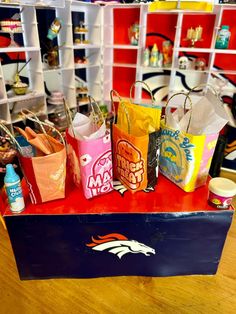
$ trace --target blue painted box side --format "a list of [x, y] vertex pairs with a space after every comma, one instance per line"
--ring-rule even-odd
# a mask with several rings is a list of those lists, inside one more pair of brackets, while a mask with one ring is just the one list
[[198, 274], [215, 274], [220, 260], [223, 247], [232, 219], [233, 211], [228, 211], [187, 213], [149, 214], [106, 214], [76, 215], [25, 215], [9, 217], [5, 217], [6, 222], [16, 260], [19, 273], [21, 279], [66, 278], [83, 278], [128, 275], [153, 276], [168, 276]]

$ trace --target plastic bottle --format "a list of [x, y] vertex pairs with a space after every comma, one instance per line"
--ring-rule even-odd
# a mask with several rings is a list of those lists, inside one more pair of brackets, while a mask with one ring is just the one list
[[23, 211], [25, 207], [24, 199], [23, 197], [21, 185], [20, 178], [16, 172], [15, 171], [12, 164], [7, 164], [6, 167], [6, 174], [4, 178], [4, 181], [8, 198], [10, 209], [13, 213], [19, 213]]
[[57, 37], [58, 34], [61, 28], [62, 24], [61, 20], [57, 18], [55, 18], [50, 27], [48, 31], [47, 38], [51, 40], [52, 40]]
[[150, 52], [148, 48], [146, 48], [143, 53], [143, 66], [148, 67], [149, 65]]
[[152, 48], [151, 52], [150, 65], [153, 67], [157, 67], [158, 59], [158, 49], [156, 43], [155, 43]]
[[216, 43], [215, 48], [218, 49], [227, 49], [229, 44], [229, 41], [231, 33], [229, 30], [229, 26], [227, 25], [222, 25], [221, 28], [221, 30], [219, 30], [216, 40]]
[[163, 67], [163, 62], [164, 58], [163, 53], [159, 53], [159, 56], [157, 64], [158, 67], [161, 68]]

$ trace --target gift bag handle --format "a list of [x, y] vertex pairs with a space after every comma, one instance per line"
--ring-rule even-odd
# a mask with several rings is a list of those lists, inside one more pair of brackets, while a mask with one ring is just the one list
[[[200, 84], [198, 85], [197, 85], [190, 89], [187, 93], [187, 95], [190, 95], [191, 92], [200, 92], [201, 90], [196, 91], [197, 88], [206, 87], [210, 88], [213, 93], [216, 97], [220, 99], [219, 95], [214, 87], [215, 86], [213, 86], [210, 84]], [[187, 99], [186, 97], [184, 104], [184, 109], [186, 104]]]
[[197, 85], [190, 89], [187, 93], [187, 94], [191, 94], [190, 93], [195, 91], [195, 92], [199, 92], [201, 91], [196, 91], [196, 90], [197, 88], [206, 87], [210, 88], [211, 90], [215, 95], [215, 96], [219, 97], [219, 95], [214, 87], [215, 86], [213, 86], [210, 84], [200, 84], [198, 85]]
[[71, 113], [70, 108], [69, 108], [65, 99], [64, 97], [63, 99], [63, 103], [66, 116], [66, 117], [68, 128], [71, 128], [74, 138], [76, 137], [74, 128], [73, 126], [73, 122]]
[[[102, 123], [102, 125], [105, 121], [105, 119], [99, 106], [97, 102], [92, 96], [88, 95], [89, 100], [92, 111], [92, 113], [94, 116], [95, 117], [97, 115], [99, 115], [101, 119]], [[98, 110], [98, 114], [95, 112], [94, 107], [92, 104], [93, 102], [96, 106]]]
[[[181, 92], [177, 92], [179, 93], [176, 93], [169, 98], [166, 104], [166, 110], [169, 104], [171, 99], [172, 99], [176, 96], [179, 95], [183, 95], [185, 96], [184, 107], [184, 111], [186, 111], [186, 102], [188, 98], [190, 105], [191, 109], [190, 110], [192, 109], [192, 101], [188, 93]], [[186, 132], [188, 132], [192, 116], [192, 114], [191, 112], [188, 124], [186, 130]], [[166, 114], [165, 116], [165, 125], [166, 123]]]
[[130, 124], [130, 119], [127, 109], [125, 105], [125, 101], [123, 100], [122, 99], [119, 94], [116, 90], [111, 90], [110, 93], [111, 102], [113, 107], [114, 112], [116, 115], [114, 104], [113, 97], [113, 93], [115, 93], [119, 99], [120, 103], [120, 104], [122, 108], [125, 113], [127, 121], [128, 130], [128, 134], [130, 134], [131, 129], [130, 126], [131, 122]]
[[139, 83], [140, 84], [144, 85], [147, 89], [150, 95], [152, 103], [152, 106], [154, 106], [155, 102], [155, 98], [148, 84], [143, 81], [140, 81], [138, 80], [136, 81], [131, 85], [130, 90], [130, 101], [132, 104], [132, 95], [133, 89], [135, 86], [135, 85]]
[[22, 156], [23, 154], [22, 149], [20, 145], [10, 131], [4, 124], [0, 123], [0, 129], [2, 129], [9, 137], [13, 144], [15, 144], [15, 147], [16, 145], [18, 151], [19, 151]]
[[[35, 113], [27, 109], [23, 109], [22, 108], [21, 113], [25, 119], [27, 119], [35, 123], [37, 123], [39, 124], [41, 128], [43, 133], [44, 133], [46, 137], [46, 139], [48, 135], [44, 127], [45, 126], [49, 127], [58, 134], [60, 138], [63, 145], [65, 146], [65, 142], [63, 136], [61, 134], [55, 127], [48, 123], [44, 122], [39, 119]], [[52, 146], [49, 140], [48, 141], [49, 145]], [[54, 151], [53, 147], [52, 148]]]
[[113, 94], [114, 94], [118, 97], [120, 104], [122, 101], [122, 99], [120, 95], [116, 90], [112, 89], [110, 92], [111, 106], [112, 107], [113, 121], [111, 122], [116, 123], [117, 119], [116, 114], [116, 109], [114, 103]]
[[115, 117], [116, 113], [114, 102], [113, 95], [114, 94], [118, 97], [120, 102], [122, 102], [122, 99], [118, 92], [116, 90], [112, 89], [110, 92], [110, 96], [112, 108], [113, 115], [114, 115]]

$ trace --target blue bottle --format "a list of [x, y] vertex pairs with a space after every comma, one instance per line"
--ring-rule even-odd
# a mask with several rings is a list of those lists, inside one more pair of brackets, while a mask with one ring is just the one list
[[10, 207], [10, 210], [14, 213], [19, 213], [23, 211], [25, 207], [24, 199], [23, 197], [21, 183], [20, 178], [15, 171], [12, 164], [7, 164], [6, 167], [6, 174], [4, 178], [4, 181], [7, 194], [8, 198], [8, 202]]

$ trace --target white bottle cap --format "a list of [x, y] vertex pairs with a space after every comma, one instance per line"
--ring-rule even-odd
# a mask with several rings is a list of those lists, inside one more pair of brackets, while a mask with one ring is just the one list
[[225, 178], [217, 177], [212, 179], [211, 179], [209, 183], [209, 190], [215, 194], [224, 197], [233, 197], [235, 194], [236, 196], [236, 184], [231, 180]]

